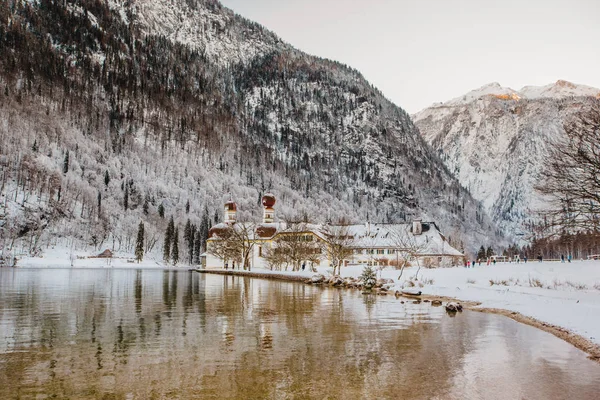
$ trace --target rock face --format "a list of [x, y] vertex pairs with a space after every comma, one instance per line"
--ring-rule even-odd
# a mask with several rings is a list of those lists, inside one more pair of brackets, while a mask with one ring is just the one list
[[493, 220], [498, 221], [502, 232], [512, 237], [519, 236], [527, 230], [534, 210], [545, 207], [542, 199], [534, 190], [536, 176], [544, 164], [549, 144], [564, 135], [563, 125], [600, 95], [600, 90], [559, 80], [554, 84], [542, 87], [526, 87], [518, 91], [495, 84], [487, 85], [446, 103], [434, 105], [416, 114], [413, 118], [423, 137], [433, 147], [452, 174], [480, 201]]

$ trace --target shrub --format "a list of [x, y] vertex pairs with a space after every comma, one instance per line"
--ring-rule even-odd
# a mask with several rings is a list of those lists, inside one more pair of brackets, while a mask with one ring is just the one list
[[370, 290], [375, 284], [377, 280], [376, 277], [376, 273], [373, 269], [373, 268], [368, 266], [364, 268], [362, 273], [360, 277], [361, 283], [362, 281], [363, 286], [366, 290]]
[[529, 277], [529, 286], [532, 287], [537, 287], [542, 288], [544, 287], [542, 282], [538, 279], [537, 278], [533, 278]]

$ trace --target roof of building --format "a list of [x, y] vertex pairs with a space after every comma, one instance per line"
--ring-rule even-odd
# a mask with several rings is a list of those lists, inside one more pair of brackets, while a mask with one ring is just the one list
[[[394, 224], [360, 224], [337, 226], [316, 225], [308, 223], [292, 224], [284, 222], [252, 224], [253, 231], [250, 238], [254, 240], [267, 240], [274, 239], [278, 234], [295, 233], [311, 233], [320, 238], [326, 240], [333, 235], [341, 235], [350, 236], [351, 243], [350, 247], [358, 249], [383, 248], [409, 248], [418, 249], [418, 253], [424, 255], [431, 255], [462, 256], [463, 254], [449, 244], [433, 222], [422, 222], [422, 234], [412, 235], [412, 223]], [[217, 235], [231, 227], [239, 229], [245, 225], [239, 222], [230, 225], [221, 223], [211, 228], [209, 238], [213, 238], [213, 233]]]
[[422, 225], [422, 233], [418, 235], [412, 235], [412, 223], [394, 224], [372, 224], [348, 225], [348, 234], [353, 235], [353, 248], [402, 248], [407, 247], [418, 248], [418, 253], [425, 255], [439, 255], [462, 256], [463, 254], [448, 243], [440, 232], [435, 224], [431, 222], [424, 222]]

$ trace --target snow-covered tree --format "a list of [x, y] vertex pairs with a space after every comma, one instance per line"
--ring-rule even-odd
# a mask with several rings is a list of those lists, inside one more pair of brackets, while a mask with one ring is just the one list
[[177, 265], [179, 261], [179, 236], [178, 231], [179, 233], [179, 228], [175, 228], [173, 232], [173, 236], [172, 257], [172, 261], [173, 265]]
[[140, 223], [138, 227], [138, 231], [137, 235], [135, 252], [135, 256], [138, 263], [143, 260], [144, 252], [144, 225], [142, 221], [140, 221]]

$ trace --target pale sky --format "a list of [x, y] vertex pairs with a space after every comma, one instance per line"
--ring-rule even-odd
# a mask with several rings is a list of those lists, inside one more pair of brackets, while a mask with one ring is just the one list
[[436, 102], [449, 100], [488, 83], [495, 82], [517, 90], [526, 85], [542, 86], [561, 79], [600, 88], [600, 0], [369, 0], [220, 0], [223, 4], [241, 15], [261, 24], [295, 47], [308, 53], [342, 62], [356, 68], [387, 97], [410, 113], [416, 112]]

